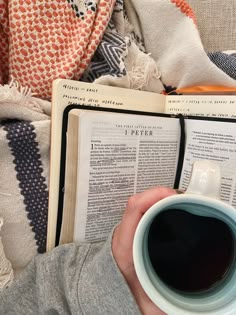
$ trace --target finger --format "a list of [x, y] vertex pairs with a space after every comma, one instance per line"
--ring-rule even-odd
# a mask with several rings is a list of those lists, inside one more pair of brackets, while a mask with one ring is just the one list
[[122, 235], [126, 235], [125, 236], [126, 241], [134, 236], [135, 231], [138, 224], [144, 213], [155, 203], [162, 199], [172, 195], [176, 194], [176, 190], [166, 187], [154, 187], [136, 195], [130, 198], [129, 200], [120, 226]]
[[127, 207], [124, 214], [125, 220], [129, 220], [131, 224], [131, 222], [136, 222], [140, 220], [140, 219], [143, 215], [152, 205], [161, 200], [176, 193], [177, 192], [173, 189], [166, 187], [161, 187], [163, 186], [159, 187], [154, 187], [136, 195], [130, 198], [128, 202]]
[[131, 204], [127, 206], [126, 212], [129, 214], [135, 210], [136, 214], [138, 212], [143, 215], [153, 204], [171, 195], [176, 194], [176, 190], [166, 187], [161, 186], [157, 186], [149, 189], [134, 196], [134, 200], [131, 200]]

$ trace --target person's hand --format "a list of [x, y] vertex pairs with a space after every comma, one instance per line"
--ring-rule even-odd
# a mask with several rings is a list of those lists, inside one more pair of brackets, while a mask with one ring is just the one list
[[121, 272], [125, 278], [132, 292], [141, 311], [145, 315], [164, 315], [165, 313], [158, 308], [149, 298], [144, 291], [141, 286], [136, 275], [134, 267], [132, 251], [134, 235], [137, 226], [144, 213], [156, 202], [170, 195], [176, 194], [175, 190], [165, 187], [156, 187], [135, 195], [129, 198], [126, 209], [121, 222], [115, 229], [112, 242], [112, 247], [113, 255]]

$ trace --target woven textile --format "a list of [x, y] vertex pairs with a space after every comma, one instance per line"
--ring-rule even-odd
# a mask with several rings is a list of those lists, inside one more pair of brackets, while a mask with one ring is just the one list
[[[0, 172], [1, 176], [0, 185], [0, 218], [3, 218], [3, 224], [0, 233], [1, 240], [3, 245], [0, 255], [0, 262], [4, 260], [4, 255], [9, 259], [16, 275], [28, 263], [30, 259], [38, 253], [44, 252], [46, 248], [48, 195], [49, 154], [50, 146], [50, 103], [39, 99], [33, 98], [26, 89], [19, 90], [16, 84], [13, 83], [9, 85], [0, 86]], [[0, 265], [0, 278], [6, 274]]]
[[16, 80], [21, 85], [27, 87], [31, 87], [33, 93], [36, 93], [39, 97], [50, 98], [51, 94], [51, 87], [53, 79], [58, 78], [79, 79], [82, 74], [89, 63], [102, 37], [110, 18], [115, 0], [87, 0], [83, 1], [79, 0], [56, 0], [52, 1], [22, 0], [17, 1], [11, 0], [0, 0], [0, 84], [8, 83], [9, 78]]
[[[13, 280], [14, 276], [13, 269], [11, 264], [9, 260], [6, 258], [2, 242], [1, 237], [0, 238], [0, 292], [11, 284]], [[0, 230], [1, 230], [3, 223], [3, 221], [1, 217], [0, 219]]]
[[206, 52], [214, 52], [218, 51], [236, 49], [236, 18], [235, 20], [236, 12], [236, 0], [224, 0], [226, 1], [218, 0], [188, 0], [195, 13], [198, 27], [203, 45]]
[[231, 77], [236, 80], [236, 51], [230, 51], [228, 52], [213, 52], [208, 54], [210, 60]]
[[224, 54], [224, 61], [214, 54], [208, 54], [204, 49], [199, 32], [195, 12], [185, 0], [145, 0], [131, 0], [127, 1], [117, 0], [114, 9], [111, 19], [96, 52], [84, 74], [82, 80], [92, 81], [96, 83], [156, 92], [170, 92], [177, 88], [196, 85], [218, 85], [235, 86], [235, 78], [233, 74], [236, 70], [233, 55]]

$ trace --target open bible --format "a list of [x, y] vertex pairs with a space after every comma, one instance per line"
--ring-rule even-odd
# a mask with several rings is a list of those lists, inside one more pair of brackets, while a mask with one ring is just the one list
[[[118, 223], [122, 215], [129, 196], [156, 185], [162, 185], [183, 189], [187, 188], [193, 161], [201, 159], [210, 159], [218, 162], [222, 172], [222, 179], [221, 198], [236, 207], [236, 192], [235, 188], [236, 178], [234, 166], [236, 155], [236, 121], [232, 118], [222, 118], [203, 116], [178, 115], [180, 108], [174, 114], [165, 112], [166, 101], [162, 102], [167, 96], [147, 92], [133, 91], [117, 88], [108, 87], [109, 93], [100, 93], [96, 85], [76, 82], [78, 88], [75, 98], [83, 97], [83, 93], [80, 89], [87, 89], [87, 95], [95, 101], [97, 95], [97, 105], [86, 106], [91, 105], [86, 98], [82, 105], [77, 102], [73, 103], [61, 94], [61, 107], [58, 99], [53, 105], [52, 124], [51, 171], [50, 179], [48, 249], [53, 248], [54, 244], [65, 243], [73, 241], [97, 241], [104, 240], [113, 227]], [[183, 96], [171, 96], [174, 105], [176, 110], [180, 100], [186, 101], [186, 97], [196, 102], [203, 101], [205, 97]], [[224, 96], [228, 103], [236, 101], [234, 96]], [[61, 84], [68, 84], [68, 80], [62, 80]], [[222, 96], [217, 96], [218, 101], [223, 101]], [[220, 116], [215, 111], [211, 116]], [[112, 108], [111, 97], [114, 106]]]

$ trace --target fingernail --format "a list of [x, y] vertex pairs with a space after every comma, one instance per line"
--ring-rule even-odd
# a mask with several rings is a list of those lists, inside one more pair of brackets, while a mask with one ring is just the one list
[[185, 192], [184, 191], [179, 189], [175, 189], [175, 190], [177, 194], [181, 194]]

